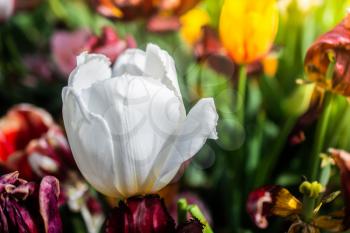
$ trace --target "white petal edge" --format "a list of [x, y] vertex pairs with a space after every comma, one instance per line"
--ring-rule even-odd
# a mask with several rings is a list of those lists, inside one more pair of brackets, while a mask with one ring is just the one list
[[[168, 184], [175, 176], [183, 163], [194, 156], [202, 147], [205, 143], [207, 139], [217, 139], [216, 125], [217, 127], [218, 116], [213, 98], [204, 98], [199, 101], [190, 111], [175, 137], [175, 142], [168, 155], [160, 155], [154, 170], [154, 176], [158, 177], [152, 189], [154, 193]], [[163, 160], [159, 158], [163, 156]]]
[[177, 97], [182, 101], [182, 97], [179, 86], [177, 78], [177, 74], [174, 59], [164, 50], [163, 50], [158, 46], [151, 43], [147, 45], [146, 52], [146, 58], [145, 67], [144, 71], [146, 75], [159, 80], [168, 88], [174, 92]]
[[90, 87], [94, 83], [98, 81], [106, 79], [111, 78], [111, 74], [110, 61], [106, 56], [98, 54], [89, 54], [86, 52], [82, 52], [77, 58], [77, 66], [71, 73], [68, 80], [68, 86], [73, 88], [79, 93], [83, 89]]
[[117, 76], [121, 76], [126, 73], [131, 75], [138, 76], [143, 76], [144, 71], [145, 67], [145, 59], [146, 55], [145, 52], [139, 49], [127, 49], [117, 60], [114, 65], [112, 71], [113, 77]]
[[63, 106], [63, 119], [71, 149], [76, 163], [86, 180], [87, 180], [99, 191], [107, 196], [118, 197], [122, 197], [124, 196], [115, 185], [114, 179], [115, 169], [111, 161], [114, 161], [114, 155], [112, 138], [110, 130], [104, 119], [100, 116], [89, 112], [77, 92], [72, 87], [65, 87], [62, 92]]

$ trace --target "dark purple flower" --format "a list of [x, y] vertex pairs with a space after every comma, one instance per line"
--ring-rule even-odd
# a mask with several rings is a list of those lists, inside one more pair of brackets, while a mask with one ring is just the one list
[[165, 206], [164, 201], [157, 196], [148, 196], [144, 197], [135, 197], [127, 199], [126, 202], [120, 201], [118, 207], [114, 208], [106, 224], [106, 233], [165, 233], [169, 233], [174, 232], [175, 228], [175, 223], [168, 212]]
[[106, 223], [105, 233], [188, 233], [201, 233], [203, 226], [198, 220], [191, 220], [185, 223], [179, 225], [177, 229], [175, 227], [175, 223], [166, 208], [163, 199], [156, 195], [150, 195], [146, 196], [142, 196], [129, 198], [125, 202], [120, 200], [119, 206], [113, 209]]
[[35, 183], [26, 181], [18, 177], [20, 173], [16, 172], [13, 172], [0, 177], [0, 232], [5, 233], [62, 233], [62, 225], [58, 210], [59, 182], [55, 177], [49, 176], [44, 177], [41, 182], [38, 188]]

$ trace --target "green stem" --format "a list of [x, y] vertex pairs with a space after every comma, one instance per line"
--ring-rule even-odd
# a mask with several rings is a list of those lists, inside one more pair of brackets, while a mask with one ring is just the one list
[[332, 106], [331, 102], [332, 100], [332, 93], [328, 92], [327, 91], [325, 95], [324, 108], [320, 119], [318, 122], [315, 135], [315, 140], [313, 145], [312, 152], [310, 158], [311, 163], [311, 167], [309, 175], [309, 179], [313, 181], [315, 181], [319, 179], [318, 174], [319, 176], [320, 159], [321, 161], [320, 155], [322, 151], [324, 148], [325, 138], [329, 121], [329, 118], [331, 114]]
[[178, 199], [177, 206], [178, 222], [179, 224], [182, 223], [186, 222], [187, 218], [187, 211], [188, 205], [186, 199], [182, 198], [179, 201]]
[[246, 98], [247, 80], [247, 72], [245, 66], [241, 65], [239, 69], [238, 91], [238, 96], [240, 99], [240, 104], [238, 100], [236, 103], [236, 107], [240, 105], [240, 109], [237, 114], [238, 114], [238, 119], [240, 123], [244, 126], [245, 116], [245, 106]]
[[[237, 89], [238, 95], [235, 101], [235, 106], [240, 107], [237, 112], [237, 117], [238, 121], [244, 128], [245, 118], [245, 108], [247, 85], [247, 74], [245, 66], [241, 65], [239, 68], [239, 74], [238, 85]], [[235, 174], [231, 182], [241, 186], [239, 187], [244, 187], [245, 183], [241, 183], [244, 179], [245, 155], [245, 142], [237, 152], [235, 159], [233, 161], [232, 169]], [[239, 228], [241, 222], [240, 219], [242, 209], [241, 206], [241, 198], [242, 194], [233, 185], [230, 192], [232, 197], [231, 208], [231, 217], [233, 220], [231, 221], [232, 227]]]
[[213, 233], [213, 231], [206, 219], [204, 215], [201, 211], [197, 205], [189, 205], [188, 208], [188, 210], [192, 216], [193, 217], [199, 220], [204, 226], [204, 228], [203, 233]]
[[290, 117], [285, 123], [282, 129], [277, 137], [277, 141], [272, 145], [274, 145], [271, 151], [271, 152], [264, 161], [266, 161], [264, 163], [260, 163], [260, 165], [258, 168], [259, 175], [257, 177], [256, 175], [255, 183], [255, 187], [258, 187], [264, 184], [266, 180], [270, 177], [273, 170], [278, 161], [278, 158], [283, 149], [287, 139], [296, 122], [296, 118], [294, 117]]
[[311, 219], [312, 221], [314, 207], [315, 205], [315, 199], [313, 198], [311, 198], [306, 195], [304, 195], [303, 200], [303, 208], [302, 215], [304, 219], [305, 222], [310, 222]]
[[320, 183], [323, 187], [327, 187], [327, 185], [329, 181], [331, 174], [331, 164], [330, 164], [328, 165], [327, 165], [321, 169], [320, 179]]

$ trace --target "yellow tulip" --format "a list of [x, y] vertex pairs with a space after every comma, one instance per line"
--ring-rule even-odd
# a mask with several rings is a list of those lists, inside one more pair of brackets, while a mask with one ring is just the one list
[[202, 27], [208, 24], [209, 24], [210, 20], [208, 13], [204, 10], [200, 8], [197, 7], [189, 11], [184, 15], [180, 18], [181, 26], [181, 28], [180, 33], [183, 39], [190, 45], [192, 45], [196, 43], [201, 38], [203, 33], [202, 31]]
[[270, 49], [276, 35], [278, 28], [278, 10], [276, 0], [225, 0], [220, 17], [219, 30], [222, 43], [228, 54], [236, 63], [243, 64], [250, 63], [263, 57]]

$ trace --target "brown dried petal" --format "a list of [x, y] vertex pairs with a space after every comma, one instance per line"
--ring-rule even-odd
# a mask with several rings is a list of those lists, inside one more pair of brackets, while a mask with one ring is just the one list
[[[343, 21], [330, 31], [320, 36], [312, 45], [307, 52], [305, 60], [305, 70], [310, 80], [316, 82], [319, 86], [345, 96], [350, 96], [350, 26], [348, 22], [350, 15], [349, 13], [344, 21]], [[335, 54], [335, 67], [332, 79], [327, 79], [326, 75], [328, 67], [330, 63], [329, 56], [330, 52]]]
[[246, 206], [247, 211], [254, 223], [260, 228], [267, 228], [268, 224], [267, 218], [271, 216], [277, 216], [286, 217], [300, 212], [302, 207], [300, 201], [293, 196], [288, 190], [280, 186], [274, 185], [270, 185], [259, 188], [249, 194]]
[[335, 160], [338, 167], [339, 167], [340, 171], [342, 190], [343, 195], [345, 203], [345, 215], [343, 220], [344, 230], [350, 228], [350, 182], [349, 184], [350, 178], [350, 153], [347, 152], [342, 150], [331, 149], [330, 151], [332, 155]]

